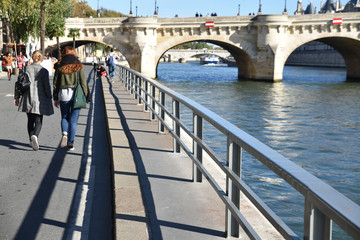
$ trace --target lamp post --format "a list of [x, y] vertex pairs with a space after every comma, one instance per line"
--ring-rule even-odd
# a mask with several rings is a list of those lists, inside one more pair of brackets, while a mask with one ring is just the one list
[[262, 14], [261, 9], [261, 0], [259, 0], [259, 6], [258, 15]]
[[129, 16], [132, 16], [133, 15], [132, 10], [132, 0], [130, 0], [130, 9]]
[[238, 16], [240, 16], [240, 4], [238, 4]]
[[158, 15], [157, 9], [158, 11], [157, 4], [157, 0], [155, 0], [155, 6], [154, 15]]
[[138, 15], [138, 6], [136, 6], [136, 18]]
[[285, 6], [283, 14], [286, 15], [287, 15], [287, 0], [285, 0]]
[[99, 4], [99, 0], [97, 2], [97, 17], [100, 17], [100, 13]]

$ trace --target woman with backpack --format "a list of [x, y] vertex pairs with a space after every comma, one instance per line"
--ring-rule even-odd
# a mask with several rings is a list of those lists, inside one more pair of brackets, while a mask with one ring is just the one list
[[15, 84], [14, 104], [18, 107], [18, 111], [26, 112], [28, 119], [27, 128], [31, 146], [36, 152], [39, 148], [38, 138], [42, 127], [43, 116], [45, 115], [48, 116], [54, 114], [52, 103], [52, 99], [51, 88], [49, 80], [49, 73], [47, 69], [43, 68], [40, 64], [43, 58], [43, 54], [39, 51], [35, 51], [32, 55], [33, 63], [26, 68], [27, 77], [28, 75], [30, 82], [29, 88], [25, 91], [21, 91], [18, 89], [19, 85]]
[[53, 83], [53, 98], [55, 107], [60, 108], [61, 114], [61, 131], [62, 129], [61, 147], [67, 147], [69, 151], [74, 151], [74, 143], [77, 127], [77, 123], [81, 108], [74, 108], [74, 91], [78, 83], [80, 84], [86, 99], [86, 102], [90, 102], [90, 95], [84, 71], [83, 66], [77, 58], [77, 55], [75, 49], [67, 46], [63, 49], [61, 58], [59, 60], [56, 72], [55, 73]]
[[110, 80], [113, 84], [114, 78], [114, 74], [116, 62], [115, 63], [116, 55], [113, 48], [111, 48], [109, 55], [108, 55], [106, 63], [107, 63], [109, 75], [110, 76]]

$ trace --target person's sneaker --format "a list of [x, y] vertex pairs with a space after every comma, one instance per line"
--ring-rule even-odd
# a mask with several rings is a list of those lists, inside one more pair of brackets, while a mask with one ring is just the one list
[[39, 146], [37, 137], [36, 135], [32, 135], [31, 137], [32, 147], [34, 151], [35, 151], [39, 150]]
[[68, 151], [72, 151], [76, 149], [74, 148], [73, 144], [70, 143], [66, 146], [68, 147]]
[[61, 148], [63, 148], [67, 146], [67, 132], [63, 132], [62, 135], [61, 144]]

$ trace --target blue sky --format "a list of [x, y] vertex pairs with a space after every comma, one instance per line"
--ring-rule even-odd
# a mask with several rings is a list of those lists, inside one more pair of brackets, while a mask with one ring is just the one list
[[[159, 18], [170, 17], [174, 17], [176, 13], [180, 17], [194, 17], [196, 12], [202, 13], [204, 15], [216, 12], [218, 16], [232, 16], [238, 14], [238, 6], [240, 3], [240, 11], [241, 15], [248, 15], [250, 11], [252, 13], [257, 13], [259, 6], [259, 0], [157, 0], [157, 4], [159, 7]], [[98, 1], [100, 7], [102, 7], [124, 13], [124, 14], [128, 14], [130, 9], [130, 0], [87, 0], [88, 3], [92, 8], [97, 9]], [[132, 0], [133, 12], [135, 16], [136, 5], [138, 8], [138, 16], [153, 16], [155, 5], [155, 0]], [[280, 14], [283, 12], [285, 4], [285, 0], [261, 0], [263, 14]], [[297, 0], [287, 0], [287, 10], [289, 15], [293, 15], [297, 5]], [[321, 0], [312, 0], [313, 4], [319, 9]], [[303, 0], [303, 6], [306, 7], [310, 0]], [[342, 2], [344, 5], [347, 1], [343, 0]]]

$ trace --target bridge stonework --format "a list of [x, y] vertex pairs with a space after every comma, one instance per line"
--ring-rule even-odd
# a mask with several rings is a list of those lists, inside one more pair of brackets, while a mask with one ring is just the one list
[[[206, 41], [220, 46], [229, 51], [237, 62], [239, 78], [243, 78], [255, 80], [278, 81], [282, 80], [284, 64], [291, 53], [298, 47], [313, 40], [321, 41], [335, 48], [343, 56], [347, 69], [347, 78], [360, 80], [360, 26], [360, 13], [339, 13], [337, 14], [298, 15], [291, 16], [285, 15], [269, 15], [247, 16], [196, 18], [167, 18], [147, 17], [76, 19], [68, 19], [66, 25], [66, 32], [71, 28], [81, 28], [80, 37], [76, 41], [94, 41], [112, 45], [120, 51], [128, 60], [130, 67], [152, 78], [156, 77], [157, 64], [164, 53], [178, 44], [194, 41]], [[342, 25], [332, 25], [332, 18], [342, 18]], [[205, 28], [205, 21], [214, 21], [214, 28]], [[71, 38], [60, 38], [62, 42], [71, 41]]]

